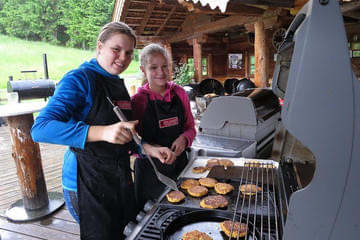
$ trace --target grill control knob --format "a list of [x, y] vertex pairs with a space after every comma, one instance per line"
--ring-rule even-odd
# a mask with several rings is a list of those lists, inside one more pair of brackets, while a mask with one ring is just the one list
[[144, 206], [144, 211], [147, 212], [153, 207], [155, 203], [152, 201], [150, 200], [146, 202]]
[[136, 224], [135, 223], [131, 221], [131, 222], [128, 223], [125, 227], [123, 233], [126, 237], [130, 236], [130, 235], [134, 230], [136, 226]]
[[141, 211], [137, 214], [136, 219], [139, 223], [144, 217], [145, 215], [145, 212]]

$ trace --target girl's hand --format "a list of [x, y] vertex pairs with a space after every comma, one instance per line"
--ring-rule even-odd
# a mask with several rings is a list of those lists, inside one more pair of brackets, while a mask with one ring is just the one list
[[138, 121], [130, 121], [128, 122], [118, 122], [114, 124], [103, 126], [90, 126], [88, 133], [87, 140], [88, 142], [103, 141], [116, 144], [125, 144], [131, 141], [132, 139], [132, 133], [136, 133], [135, 128], [135, 127], [138, 123]]
[[176, 154], [174, 155], [178, 156], [185, 150], [187, 143], [187, 139], [182, 135], [181, 135], [172, 143], [171, 150]]
[[174, 153], [169, 148], [165, 147], [159, 147], [153, 146], [149, 144], [146, 143], [142, 145], [144, 149], [146, 154], [152, 157], [158, 158], [162, 163], [167, 164], [171, 164], [175, 161], [176, 157]]

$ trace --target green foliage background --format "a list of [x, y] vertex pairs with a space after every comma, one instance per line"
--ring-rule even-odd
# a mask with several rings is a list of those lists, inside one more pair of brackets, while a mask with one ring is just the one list
[[29, 40], [49, 42], [54, 44], [85, 49], [94, 49], [98, 32], [103, 25], [112, 20], [112, 13], [114, 4], [114, 0], [0, 0], [0, 33], [7, 35]]
[[[29, 41], [23, 40], [13, 37], [6, 36], [0, 34], [0, 89], [6, 88], [9, 75], [13, 77], [14, 80], [23, 79], [37, 79], [44, 78], [44, 71], [42, 55], [43, 53], [47, 53], [47, 58], [49, 78], [57, 82], [62, 78], [65, 73], [77, 67], [85, 61], [89, 60], [95, 56], [95, 51], [77, 49], [61, 46], [56, 46], [52, 44], [35, 41]], [[127, 70], [120, 75], [122, 77], [129, 75], [141, 75], [139, 71], [139, 64], [136, 58], [131, 63]], [[26, 76], [20, 72], [23, 70], [37, 70], [36, 74], [28, 74]], [[0, 98], [4, 98], [1, 94], [0, 92]]]
[[181, 86], [191, 83], [193, 74], [191, 74], [191, 66], [187, 64], [181, 64], [177, 66], [175, 66], [175, 70], [173, 74], [173, 81], [177, 84]]

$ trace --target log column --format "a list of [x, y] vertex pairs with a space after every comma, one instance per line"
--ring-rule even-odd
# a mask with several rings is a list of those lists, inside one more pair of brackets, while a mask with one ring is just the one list
[[64, 203], [63, 197], [61, 193], [53, 192], [47, 192], [41, 159], [39, 144], [33, 141], [30, 134], [30, 130], [33, 124], [33, 112], [39, 111], [46, 103], [32, 102], [31, 103], [9, 104], [0, 107], [0, 117], [4, 117], [8, 123], [11, 136], [12, 154], [11, 154], [16, 166], [18, 179], [22, 194], [22, 198], [13, 203], [6, 211], [6, 217], [12, 221], [21, 221], [21, 222], [39, 219], [50, 214], [60, 208]]
[[166, 43], [163, 43], [164, 48], [167, 50], [169, 58], [169, 64], [168, 62], [169, 66], [168, 66], [169, 68], [169, 75], [171, 80], [172, 78], [173, 68], [173, 64], [172, 51], [171, 44], [168, 42], [164, 42]]
[[198, 83], [200, 82], [202, 78], [201, 63], [202, 54], [201, 45], [198, 40], [197, 38], [194, 38], [192, 42], [193, 44], [193, 50], [194, 68], [194, 78], [196, 83]]
[[46, 187], [41, 160], [39, 144], [34, 142], [33, 141], [30, 134], [30, 130], [33, 123], [33, 119], [32, 114], [25, 114], [27, 115], [13, 116], [8, 118], [8, 122], [12, 143], [12, 156], [15, 162], [17, 170], [17, 174], [20, 185], [24, 205], [26, 209], [31, 210], [40, 209], [48, 204], [48, 199]]
[[257, 88], [258, 87], [267, 87], [268, 85], [267, 79], [268, 73], [268, 67], [269, 65], [267, 64], [268, 58], [268, 50], [266, 44], [266, 32], [264, 26], [264, 22], [260, 21], [255, 23], [255, 44], [254, 48], [255, 52], [255, 71], [254, 82]]

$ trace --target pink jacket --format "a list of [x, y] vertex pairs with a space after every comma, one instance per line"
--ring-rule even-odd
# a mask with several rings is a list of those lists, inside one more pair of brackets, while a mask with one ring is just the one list
[[184, 133], [182, 134], [187, 140], [188, 147], [190, 147], [196, 135], [196, 131], [194, 125], [194, 120], [193, 116], [191, 112], [189, 100], [187, 95], [184, 89], [180, 86], [172, 82], [168, 82], [166, 87], [166, 91], [163, 97], [160, 94], [152, 92], [149, 88], [148, 83], [143, 86], [138, 88], [138, 90], [136, 94], [132, 96], [131, 101], [132, 108], [133, 120], [139, 120], [140, 123], [145, 111], [147, 100], [146, 94], [149, 94], [150, 100], [162, 100], [168, 102], [170, 102], [174, 93], [179, 97], [183, 105], [184, 110], [185, 114]]

